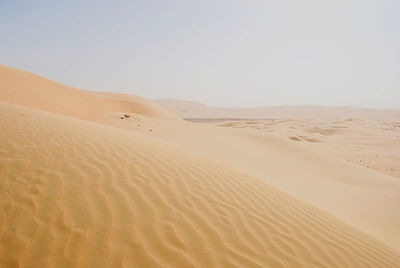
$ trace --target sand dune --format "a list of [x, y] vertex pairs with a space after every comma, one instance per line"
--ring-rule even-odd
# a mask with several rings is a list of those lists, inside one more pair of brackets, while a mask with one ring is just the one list
[[[306, 267], [397, 267], [400, 263], [399, 242], [400, 216], [400, 182], [393, 177], [310, 150], [296, 142], [252, 129], [233, 129], [186, 122], [158, 105], [141, 98], [124, 94], [92, 92], [69, 87], [27, 72], [0, 65], [0, 235], [0, 267], [269, 267], [273, 266]], [[319, 133], [325, 129], [309, 128], [309, 133]]]
[[[348, 113], [338, 114], [334, 109], [330, 109], [336, 117], [332, 118], [322, 116], [311, 109], [305, 115], [300, 112], [300, 116], [307, 115], [311, 119], [301, 118], [294, 119], [262, 120], [209, 119], [193, 120], [233, 128], [226, 131], [199, 124], [188, 127], [181, 127], [178, 134], [164, 126], [162, 137], [203, 153], [209, 157], [222, 162], [267, 182], [292, 195], [336, 216], [345, 222], [378, 238], [400, 252], [400, 211], [397, 206], [400, 202], [400, 181], [392, 176], [398, 174], [400, 154], [399, 133], [395, 131], [400, 117], [393, 117], [397, 110], [383, 110], [365, 109], [370, 111], [356, 119], [347, 117]], [[386, 172], [388, 176], [369, 169], [371, 165], [377, 169]], [[365, 117], [378, 110], [375, 116]], [[185, 107], [191, 111], [189, 106], [184, 102]], [[349, 127], [350, 133], [343, 127]], [[382, 126], [389, 130], [381, 130]], [[194, 104], [195, 109], [200, 104]], [[333, 127], [326, 127], [327, 123]], [[211, 115], [201, 114], [206, 117]], [[338, 156], [346, 161], [341, 161]]]
[[199, 124], [172, 124], [168, 122], [158, 122], [152, 125], [153, 136], [196, 153], [200, 153], [208, 158], [220, 162], [273, 185], [295, 197], [332, 214], [349, 224], [374, 236], [397, 250], [400, 250], [400, 211], [397, 206], [400, 202], [400, 180], [393, 177], [317, 151], [304, 144], [257, 130], [247, 129], [230, 129]]
[[156, 141], [146, 136], [62, 116], [2, 103], [0, 109], [1, 135], [1, 196], [0, 257], [2, 267], [222, 267], [309, 266], [364, 267], [396, 267], [400, 262], [400, 255], [368, 235], [364, 234], [332, 217], [297, 200], [256, 179], [249, 177], [230, 168]]
[[29, 72], [15, 69], [0, 64], [0, 100], [6, 102], [21, 105], [55, 113], [70, 116], [81, 119], [99, 122], [103, 122], [110, 118], [118, 117], [126, 113], [134, 113], [149, 117], [167, 119], [175, 119], [179, 120], [179, 117], [163, 108], [145, 99], [131, 95], [127, 96], [122, 94], [95, 92], [73, 88], [44, 78]]

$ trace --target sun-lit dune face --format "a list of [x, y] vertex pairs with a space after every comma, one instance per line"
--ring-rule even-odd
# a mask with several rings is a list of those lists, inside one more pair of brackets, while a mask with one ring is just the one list
[[[165, 128], [163, 137], [205, 154], [209, 157], [234, 167], [239, 170], [265, 181], [297, 198], [334, 215], [343, 221], [379, 239], [397, 250], [400, 250], [400, 211], [398, 207], [400, 200], [400, 170], [398, 164], [400, 160], [399, 127], [399, 110], [362, 109], [351, 107], [345, 109], [319, 106], [290, 106], [242, 109], [212, 108], [196, 103], [173, 100], [165, 100], [158, 103], [171, 105], [184, 117], [188, 114], [196, 118], [186, 119], [199, 124], [192, 124], [191, 129], [180, 130], [179, 136]], [[263, 119], [239, 118], [234, 116], [243, 116], [243, 109], [254, 117], [264, 114]], [[265, 119], [265, 113], [271, 110], [272, 119]], [[288, 113], [294, 118], [284, 118]], [[219, 131], [212, 125], [219, 126]], [[160, 135], [158, 130], [154, 135]]]
[[233, 169], [187, 151], [183, 151], [147, 136], [19, 106], [0, 103], [0, 127], [4, 130], [0, 134], [0, 207], [0, 267], [277, 267], [281, 266], [292, 267], [396, 267], [400, 262], [400, 255], [373, 238], [343, 223], [328, 214], [309, 206], [258, 180], [250, 177]]
[[28, 72], [0, 65], [0, 100], [6, 102], [25, 106], [46, 111], [101, 123], [107, 122], [111, 118], [117, 117], [126, 113], [136, 114], [142, 116], [161, 119], [175, 119], [180, 120], [178, 116], [168, 111], [160, 106], [145, 99], [131, 95], [110, 93], [95, 92], [77, 89], [58, 83]]

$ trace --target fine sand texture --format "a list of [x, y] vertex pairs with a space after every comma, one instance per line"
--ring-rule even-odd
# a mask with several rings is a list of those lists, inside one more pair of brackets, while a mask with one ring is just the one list
[[147, 137], [129, 132], [9, 104], [0, 104], [0, 110], [1, 142], [1, 209], [0, 258], [2, 267], [255, 267], [278, 266], [307, 267], [313, 266], [360, 267], [396, 267], [400, 262], [400, 255], [373, 238], [341, 222], [329, 215], [300, 202], [268, 185], [229, 168], [151, 140]]
[[0, 193], [0, 267], [398, 267], [400, 263], [399, 242], [399, 180], [392, 177], [346, 161], [311, 150], [293, 140], [280, 138], [254, 129], [236, 129], [185, 122], [172, 113], [151, 102], [138, 97], [122, 94], [93, 92], [71, 88], [24, 71], [0, 65]]

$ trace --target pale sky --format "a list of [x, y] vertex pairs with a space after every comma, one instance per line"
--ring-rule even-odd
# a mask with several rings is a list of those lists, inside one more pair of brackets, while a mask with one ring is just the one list
[[263, 106], [293, 104], [344, 105], [385, 108], [400, 108], [400, 0], [332, 1], [315, 0], [271, 1], [232, 0], [194, 1], [187, 0], [177, 1], [39, 1], [0, 0], [0, 63], [27, 70], [75, 87], [92, 90], [124, 92], [149, 98], [174, 98], [199, 101], [212, 106]]

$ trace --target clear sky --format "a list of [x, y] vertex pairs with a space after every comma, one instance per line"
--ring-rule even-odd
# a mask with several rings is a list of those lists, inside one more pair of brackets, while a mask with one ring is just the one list
[[400, 108], [400, 0], [324, 1], [320, 0], [266, 1], [239, 0], [125, 1], [36, 1], [0, 0], [0, 63], [24, 69], [75, 87], [94, 90], [125, 92], [149, 98], [174, 98], [198, 101], [214, 106], [260, 106], [290, 104], [345, 105], [387, 108]]

